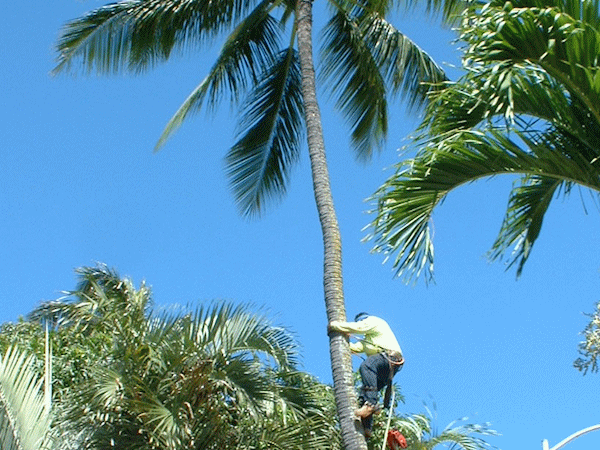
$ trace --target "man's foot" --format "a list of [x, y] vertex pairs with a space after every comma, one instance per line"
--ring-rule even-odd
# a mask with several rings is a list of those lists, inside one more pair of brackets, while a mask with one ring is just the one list
[[376, 412], [376, 407], [368, 403], [365, 403], [362, 407], [355, 411], [355, 415], [358, 417], [362, 418], [366, 418], [372, 415], [372, 414]]

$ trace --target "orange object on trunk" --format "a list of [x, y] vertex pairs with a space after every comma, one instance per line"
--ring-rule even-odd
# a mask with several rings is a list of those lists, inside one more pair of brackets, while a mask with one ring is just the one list
[[388, 447], [392, 450], [405, 449], [408, 447], [407, 442], [404, 436], [397, 430], [393, 429], [388, 431], [387, 438], [387, 443]]

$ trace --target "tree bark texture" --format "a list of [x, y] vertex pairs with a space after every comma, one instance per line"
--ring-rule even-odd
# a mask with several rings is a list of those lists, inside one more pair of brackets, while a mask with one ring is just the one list
[[[302, 89], [304, 103], [308, 145], [316, 204], [323, 234], [324, 252], [324, 295], [328, 322], [334, 320], [346, 320], [342, 274], [342, 252], [340, 232], [333, 203], [327, 164], [320, 111], [316, 96], [316, 90], [312, 43], [312, 0], [298, 0], [298, 12], [297, 17], [298, 47], [301, 67]], [[329, 339], [334, 391], [335, 399], [341, 428], [343, 443], [346, 450], [367, 450], [366, 442], [363, 436], [358, 430], [355, 420], [356, 396], [353, 380], [352, 362], [347, 337], [340, 333], [331, 333]]]

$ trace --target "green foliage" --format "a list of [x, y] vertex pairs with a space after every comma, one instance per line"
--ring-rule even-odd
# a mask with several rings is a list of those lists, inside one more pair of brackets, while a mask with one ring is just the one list
[[585, 375], [589, 370], [593, 373], [597, 373], [599, 369], [598, 361], [600, 357], [600, 302], [597, 302], [594, 313], [587, 315], [590, 317], [590, 321], [583, 331], [584, 340], [579, 345], [579, 350], [580, 356], [574, 361], [574, 366]]
[[358, 157], [366, 162], [371, 156], [374, 149], [381, 149], [387, 135], [388, 109], [387, 98], [389, 94], [400, 94], [406, 97], [409, 107], [421, 107], [425, 102], [427, 93], [431, 88], [446, 80], [445, 74], [433, 60], [407, 37], [390, 24], [382, 13], [376, 13], [357, 6], [349, 8], [337, 10], [323, 30], [324, 39], [322, 49], [323, 68], [321, 77], [331, 93], [336, 99], [336, 105], [344, 115], [352, 130], [351, 138]]
[[567, 195], [574, 185], [579, 185], [597, 194], [600, 190], [600, 87], [598, 83], [600, 44], [600, 18], [597, 1], [524, 0], [512, 2], [495, 1], [485, 4], [475, 4], [464, 16], [460, 29], [460, 38], [465, 44], [463, 63], [465, 74], [455, 83], [448, 83], [432, 93], [420, 131], [414, 142], [418, 149], [416, 156], [399, 164], [396, 174], [386, 181], [374, 196], [377, 203], [376, 215], [369, 238], [375, 240], [375, 249], [392, 259], [396, 273], [408, 282], [423, 275], [427, 282], [432, 279], [434, 254], [430, 227], [433, 212], [451, 190], [482, 178], [507, 174], [519, 176], [512, 190], [503, 224], [489, 254], [491, 259], [503, 259], [510, 248], [514, 249], [507, 258], [509, 267], [516, 266], [519, 277], [540, 233], [544, 216], [552, 199], [558, 195]]
[[[78, 269], [80, 280], [78, 288], [59, 300], [42, 304], [29, 317], [32, 321], [3, 326], [0, 341], [28, 347], [43, 352], [42, 324], [51, 323], [55, 366], [58, 376], [55, 380], [55, 410], [54, 433], [59, 437], [63, 448], [92, 449], [164, 449], [195, 448], [199, 449], [290, 448], [340, 449], [339, 435], [330, 400], [332, 390], [296, 369], [298, 358], [296, 343], [288, 331], [272, 324], [266, 316], [249, 312], [248, 306], [219, 303], [193, 308], [176, 308], [155, 312], [152, 308], [151, 290], [143, 284], [138, 288], [104, 265]], [[28, 363], [35, 374], [40, 368], [33, 355]]]
[[4, 450], [41, 450], [53, 448], [50, 433], [50, 426], [51, 416], [50, 405], [45, 399], [44, 380], [37, 372], [35, 357], [15, 347], [11, 347], [0, 353], [0, 448]]
[[302, 127], [304, 111], [300, 86], [300, 70], [297, 52], [292, 48], [288, 48], [279, 54], [245, 103], [240, 121], [241, 135], [226, 156], [227, 168], [239, 207], [245, 216], [262, 210], [266, 198], [280, 196], [285, 192], [290, 170], [300, 157], [299, 151], [300, 143], [304, 135]]
[[[431, 450], [440, 447], [467, 450], [488, 450], [494, 447], [486, 442], [485, 438], [491, 436], [498, 436], [497, 432], [490, 428], [490, 424], [475, 424], [467, 422], [467, 417], [452, 422], [440, 431], [436, 428], [435, 419], [435, 412], [426, 406], [426, 413], [393, 415], [390, 421], [389, 430], [398, 430], [406, 439], [408, 445], [407, 450]], [[375, 416], [372, 438], [368, 442], [369, 450], [380, 450], [383, 440], [387, 438], [385, 434], [389, 418], [387, 410]]]

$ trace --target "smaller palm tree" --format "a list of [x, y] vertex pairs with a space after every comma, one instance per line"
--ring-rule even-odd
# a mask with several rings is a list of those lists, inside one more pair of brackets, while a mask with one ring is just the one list
[[[61, 420], [57, 425], [64, 434], [68, 434], [80, 449], [213, 449], [274, 447], [337, 449], [339, 440], [330, 438], [336, 433], [335, 424], [322, 410], [315, 394], [319, 384], [297, 372], [298, 347], [287, 329], [272, 325], [265, 315], [250, 313], [248, 306], [236, 306], [230, 303], [218, 303], [193, 309], [179, 308], [156, 312], [151, 309], [152, 299], [150, 290], [144, 285], [137, 290], [130, 280], [120, 278], [116, 272], [102, 265], [78, 270], [81, 280], [77, 289], [61, 300], [44, 304], [31, 317], [53, 323], [57, 334], [68, 334], [80, 342], [70, 342], [75, 347], [91, 341], [93, 349], [82, 354], [86, 363], [84, 374], [77, 377], [69, 388], [63, 390], [59, 410]], [[257, 436], [263, 436], [263, 441], [257, 443]]]

